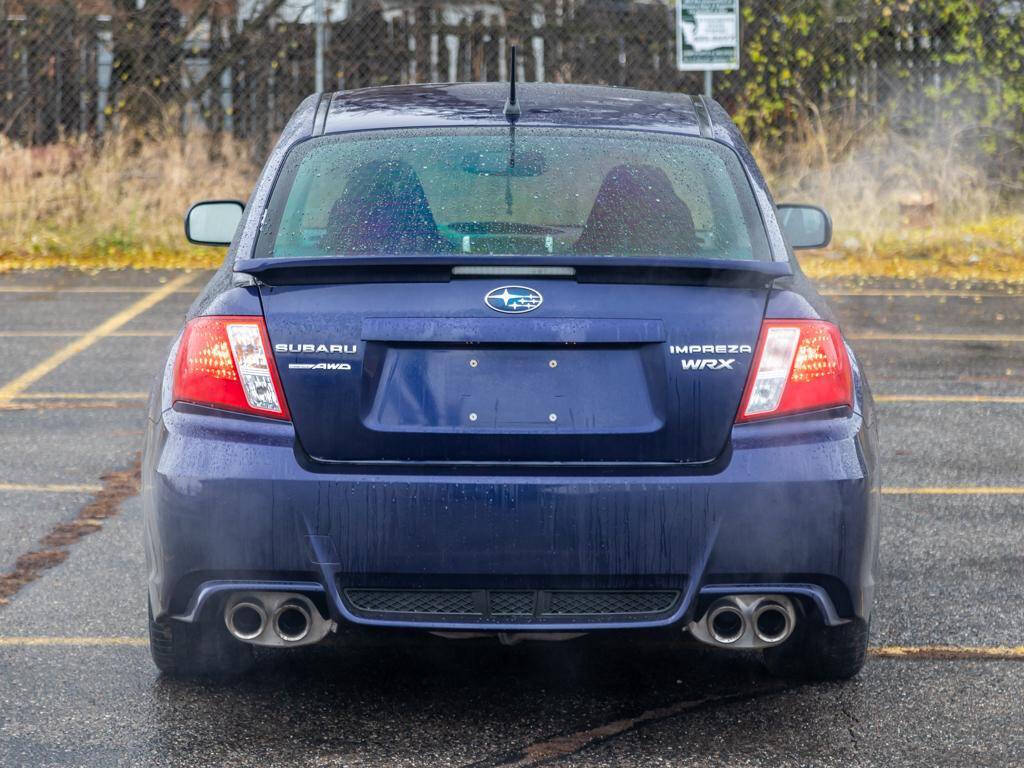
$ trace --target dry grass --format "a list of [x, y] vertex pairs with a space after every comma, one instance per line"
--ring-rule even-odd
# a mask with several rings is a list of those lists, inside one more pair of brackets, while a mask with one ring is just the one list
[[835, 233], [829, 250], [803, 253], [799, 260], [812, 277], [865, 279], [891, 277], [914, 280], [985, 281], [1024, 283], [1024, 214], [1020, 210], [1020, 190], [996, 186], [983, 168], [983, 159], [965, 154], [961, 138], [967, 127], [956, 132], [936, 124], [925, 136], [907, 137], [874, 123], [865, 125], [841, 118], [807, 120], [799, 126], [801, 138], [782, 147], [760, 144], [753, 147], [778, 201], [807, 202], [823, 205], [833, 216]]
[[208, 136], [179, 137], [168, 131], [151, 134], [124, 132], [101, 143], [83, 138], [48, 146], [25, 148], [13, 146], [0, 137], [0, 270], [51, 266], [110, 267], [207, 266], [221, 262], [223, 251], [190, 247], [182, 236], [182, 216], [190, 202], [211, 197], [246, 199], [257, 172], [241, 142], [225, 139], [211, 145]]
[[[994, 189], [979, 165], [956, 149], [958, 137], [935, 127], [927, 138], [910, 139], [872, 125], [855, 125], [851, 121], [818, 119], [800, 125], [801, 139], [780, 145], [759, 144], [754, 148], [778, 200], [817, 202], [833, 212], [836, 232], [829, 250], [803, 253], [800, 261], [811, 276], [856, 279], [887, 277], [1024, 283], [1024, 215], [1004, 202], [1013, 191]], [[224, 251], [189, 246], [182, 235], [181, 218], [189, 202], [210, 197], [246, 198], [258, 171], [245, 142], [194, 135], [182, 138], [171, 128], [143, 134], [127, 131], [98, 142], [78, 139], [47, 147], [20, 148], [0, 140], [0, 270], [65, 266], [87, 269], [217, 266]]]
[[914, 281], [938, 280], [956, 284], [995, 283], [1024, 286], [1024, 214], [1008, 212], [962, 223], [953, 222], [925, 227], [906, 227], [872, 233], [873, 238], [866, 247], [855, 235], [844, 236], [840, 231], [837, 243], [827, 251], [809, 251], [801, 254], [800, 263], [809, 276], [818, 279], [830, 278], [847, 282], [869, 282], [880, 277]]
[[865, 249], [895, 229], [954, 220], [978, 221], [987, 218], [1002, 207], [998, 201], [1011, 191], [996, 186], [982, 167], [984, 158], [964, 152], [962, 139], [967, 130], [954, 131], [935, 124], [924, 135], [907, 136], [888, 129], [878, 120], [863, 124], [842, 117], [799, 121], [797, 138], [781, 145], [758, 143], [753, 148], [778, 201], [815, 202], [832, 212], [837, 233], [860, 236]]

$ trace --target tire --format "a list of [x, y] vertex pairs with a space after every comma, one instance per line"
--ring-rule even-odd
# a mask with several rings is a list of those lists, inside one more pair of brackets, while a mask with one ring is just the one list
[[252, 667], [254, 659], [252, 646], [237, 640], [230, 635], [222, 622], [207, 621], [190, 624], [178, 621], [159, 622], [153, 619], [151, 603], [148, 608], [150, 652], [156, 666], [166, 676], [179, 678], [210, 677], [222, 678], [242, 675]]
[[852, 619], [848, 623], [834, 627], [804, 623], [786, 642], [779, 646], [764, 650], [763, 661], [769, 673], [777, 677], [800, 678], [824, 681], [850, 679], [862, 669], [866, 659], [869, 634], [869, 623], [859, 619]]

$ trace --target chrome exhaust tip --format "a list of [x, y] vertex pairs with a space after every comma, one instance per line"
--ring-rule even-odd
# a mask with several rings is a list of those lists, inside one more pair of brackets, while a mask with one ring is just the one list
[[696, 639], [710, 645], [735, 649], [763, 649], [778, 645], [788, 639], [796, 627], [797, 615], [793, 602], [788, 596], [781, 594], [745, 594], [739, 593], [721, 597], [709, 606], [703, 617], [690, 623], [685, 629]]
[[754, 631], [758, 639], [767, 644], [774, 645], [782, 642], [787, 639], [792, 632], [794, 625], [792, 614], [792, 610], [787, 611], [783, 605], [773, 601], [766, 600], [759, 604], [754, 613], [753, 624]]
[[246, 601], [240, 601], [229, 606], [225, 613], [225, 622], [230, 633], [239, 640], [249, 641], [261, 636], [265, 627], [267, 618], [266, 613], [262, 606], [254, 602]]
[[275, 611], [273, 619], [273, 627], [276, 634], [284, 641], [290, 643], [296, 643], [301, 641], [309, 634], [311, 623], [311, 615], [305, 606], [297, 601], [283, 603]]
[[742, 637], [746, 628], [746, 620], [740, 609], [731, 603], [725, 603], [712, 608], [709, 612], [706, 621], [710, 636], [717, 642], [724, 645], [732, 644]]
[[337, 630], [335, 622], [325, 619], [309, 597], [301, 593], [266, 590], [238, 592], [230, 597], [224, 608], [224, 620], [231, 635], [240, 640], [260, 646], [291, 647], [316, 643], [324, 639], [328, 633]]

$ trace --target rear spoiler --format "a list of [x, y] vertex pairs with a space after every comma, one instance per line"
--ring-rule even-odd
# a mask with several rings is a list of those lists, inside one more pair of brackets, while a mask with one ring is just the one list
[[[559, 255], [446, 254], [406, 255], [374, 255], [241, 259], [235, 262], [233, 272], [252, 276], [269, 285], [324, 283], [442, 282], [465, 277], [567, 278], [583, 283], [631, 283], [720, 285], [753, 287], [766, 286], [776, 279], [794, 275], [789, 262], [715, 259], [688, 259], [565, 254]], [[464, 271], [459, 267], [474, 267], [478, 269]]]

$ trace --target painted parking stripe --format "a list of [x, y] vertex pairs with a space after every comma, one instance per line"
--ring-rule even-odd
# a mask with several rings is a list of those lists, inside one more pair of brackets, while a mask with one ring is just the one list
[[[880, 492], [887, 495], [1024, 495], [1024, 486], [953, 486], [949, 487], [883, 487]], [[0, 483], [0, 491], [57, 492], [96, 492], [100, 491], [100, 486], [92, 484], [36, 484], [14, 483]]]
[[0, 411], [77, 410], [135, 408], [148, 399], [148, 392], [101, 392], [41, 392], [23, 393], [0, 405]]
[[[23, 294], [53, 293], [76, 294], [84, 294], [149, 293], [163, 286], [63, 286], [51, 285], [27, 286], [6, 285], [0, 287], [0, 293]], [[196, 291], [179, 286], [171, 292], [176, 293], [192, 293]]]
[[883, 487], [880, 493], [888, 495], [947, 495], [951, 496], [958, 495], [1024, 495], [1024, 486], [951, 486], [949, 487]]
[[[82, 336], [88, 333], [88, 330], [74, 331], [48, 331], [26, 330], [0, 330], [0, 339], [7, 338], [72, 338]], [[108, 337], [173, 337], [177, 331], [161, 330], [130, 330], [128, 331], [118, 331], [107, 334]]]
[[[880, 492], [887, 495], [1024, 495], [1024, 486], [960, 486], [938, 487], [897, 487], [883, 487]], [[99, 492], [101, 486], [93, 484], [41, 484], [19, 483], [0, 483], [0, 491], [52, 492], [89, 493]]]
[[955, 333], [941, 334], [864, 332], [862, 333], [847, 333], [846, 337], [851, 340], [866, 341], [935, 342], [970, 343], [993, 343], [1011, 344], [1024, 343], [1024, 335], [1000, 334], [961, 334]]
[[976, 659], [981, 660], [1024, 660], [1024, 645], [1014, 646], [968, 646], [946, 645], [927, 645], [913, 646], [890, 645], [869, 648], [869, 654], [878, 658], [890, 658], [944, 660]]
[[[972, 404], [1024, 404], [1024, 396], [980, 395], [876, 394], [873, 401], [880, 404], [923, 403]], [[93, 405], [92, 400], [97, 405], [105, 405], [106, 401], [115, 400], [148, 400], [148, 393], [140, 391], [128, 392], [98, 392], [33, 392], [20, 394], [11, 399], [13, 403], [22, 403], [26, 401], [75, 401], [77, 407], [88, 408]]]
[[[909, 333], [854, 332], [846, 334], [847, 339], [861, 341], [908, 341], [1002, 343], [1024, 343], [1024, 335], [1002, 334], [935, 334]], [[14, 330], [0, 331], [0, 338], [64, 338], [81, 336], [89, 331]], [[134, 330], [114, 332], [106, 335], [113, 337], [173, 337], [178, 331], [169, 330]]]
[[860, 296], [873, 297], [893, 297], [912, 298], [916, 297], [933, 298], [949, 297], [956, 298], [1024, 298], [1024, 291], [1018, 291], [1014, 289], [1004, 292], [961, 290], [918, 289], [865, 289], [824, 289], [820, 291], [821, 295], [826, 296], [856, 297]]
[[19, 483], [0, 483], [0, 491], [19, 492], [64, 493], [98, 493], [103, 487], [96, 484], [41, 484]]
[[[863, 341], [922, 341], [945, 342], [1015, 343], [1024, 343], [1024, 335], [1002, 334], [935, 334], [909, 333], [853, 332], [845, 334], [848, 339]], [[83, 335], [89, 331], [10, 330], [6, 331], [0, 330], [0, 338], [65, 338]], [[113, 332], [107, 335], [113, 337], [173, 337], [178, 330], [134, 330]]]
[[[75, 401], [77, 407], [84, 408], [93, 407], [91, 401], [96, 401], [96, 405], [105, 405], [106, 401], [115, 400], [147, 400], [148, 392], [100, 392], [33, 392], [20, 394], [11, 399], [13, 403], [23, 403], [27, 401]], [[873, 401], [880, 404], [895, 403], [933, 403], [964, 404], [1024, 404], [1024, 396], [899, 394], [892, 395], [876, 394]]]
[[[886, 659], [924, 659], [953, 661], [958, 660], [1024, 660], [1024, 645], [1012, 646], [997, 645], [989, 646], [974, 646], [923, 644], [919, 645], [892, 645], [872, 646], [867, 650], [871, 657]], [[148, 647], [148, 639], [143, 636], [0, 636], [0, 647]]]
[[42, 411], [65, 410], [107, 410], [137, 408], [132, 400], [95, 400], [85, 401], [49, 400], [27, 401], [17, 400], [0, 405], [0, 412], [13, 411]]
[[[876, 394], [873, 399], [877, 403], [955, 403], [978, 404], [1024, 404], [1024, 396], [978, 395], [885, 394]], [[20, 401], [71, 400], [80, 401], [99, 400], [147, 400], [149, 393], [142, 391], [128, 391], [122, 392], [106, 391], [96, 392], [32, 392], [19, 394], [12, 400]]]
[[[1024, 298], [1024, 291], [1009, 290], [1005, 292], [939, 289], [865, 289], [823, 289], [819, 292], [824, 296], [855, 297], [859, 296], [876, 297], [913, 297], [936, 298], [941, 297], [964, 298]], [[41, 293], [97, 294], [136, 293], [148, 293], [156, 287], [140, 286], [68, 286], [48, 285], [28, 286], [6, 285], [0, 287], [0, 293], [22, 294]], [[194, 293], [191, 289], [178, 288], [175, 293]]]
[[195, 279], [196, 275], [181, 275], [155, 290], [148, 293], [137, 301], [116, 313], [105, 321], [0, 388], [0, 406], [8, 403], [15, 397], [59, 366], [145, 312], [176, 291]]
[[148, 646], [148, 641], [145, 637], [127, 636], [71, 636], [67, 637], [49, 636], [30, 636], [20, 637], [10, 636], [8, 637], [0, 637], [0, 647], [28, 647], [51, 646], [63, 647], [72, 646], [98, 646], [102, 647], [121, 646]]
[[78, 331], [65, 331], [67, 330], [53, 331], [19, 330], [6, 330], [0, 332], [0, 338], [74, 338], [85, 334], [88, 330]]
[[[926, 403], [969, 404], [1004, 404], [1017, 405], [1024, 404], [1024, 396], [1012, 395], [943, 395], [921, 394], [876, 394], [873, 399], [877, 404]], [[105, 406], [107, 401], [116, 400], [146, 400], [150, 394], [142, 391], [126, 392], [101, 391], [97, 392], [32, 392], [20, 394], [11, 399], [13, 403], [21, 403], [27, 401], [75, 401], [77, 407], [88, 408], [94, 405]]]
[[919, 395], [910, 394], [906, 395], [874, 395], [875, 403], [982, 403], [1005, 404], [1024, 404], [1024, 396], [969, 395]]
[[40, 392], [22, 393], [13, 399], [20, 400], [49, 400], [54, 399], [58, 400], [121, 399], [144, 400], [148, 398], [148, 393], [143, 391], [125, 392], [101, 392]]

